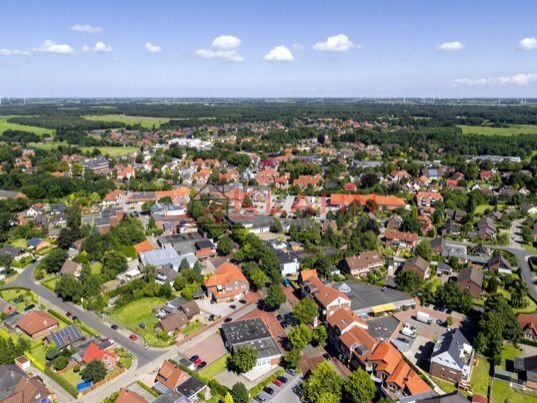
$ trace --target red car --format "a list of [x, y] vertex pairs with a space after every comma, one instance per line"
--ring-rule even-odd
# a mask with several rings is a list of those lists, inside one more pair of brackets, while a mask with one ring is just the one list
[[138, 339], [138, 338], [135, 334], [131, 334], [129, 337], [129, 339], [131, 339], [133, 341], [137, 341]]
[[280, 387], [282, 385], [282, 381], [279, 380], [279, 379], [275, 379], [271, 382]]
[[197, 358], [194, 362], [194, 364], [196, 367], [200, 365], [202, 363], [202, 359], [201, 358]]

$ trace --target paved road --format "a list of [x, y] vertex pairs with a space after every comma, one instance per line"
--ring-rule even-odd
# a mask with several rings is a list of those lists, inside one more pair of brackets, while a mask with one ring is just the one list
[[102, 318], [91, 312], [84, 310], [69, 302], [65, 302], [58, 298], [55, 293], [43, 286], [35, 282], [34, 276], [35, 268], [39, 262], [36, 262], [20, 273], [16, 280], [9, 284], [10, 287], [23, 287], [28, 288], [55, 307], [64, 312], [70, 312], [77, 317], [84, 323], [106, 337], [112, 339], [117, 343], [126, 348], [136, 355], [138, 360], [138, 367], [143, 366], [164, 354], [166, 350], [151, 349], [147, 349], [139, 343], [134, 342], [127, 337], [102, 322]]

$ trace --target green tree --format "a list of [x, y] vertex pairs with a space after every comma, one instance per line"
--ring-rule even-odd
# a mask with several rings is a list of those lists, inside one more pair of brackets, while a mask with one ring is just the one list
[[286, 368], [290, 368], [294, 369], [298, 368], [301, 356], [302, 353], [300, 349], [294, 348], [293, 348], [287, 352], [283, 358], [284, 364]]
[[430, 261], [432, 257], [434, 252], [430, 242], [429, 240], [422, 240], [417, 246], [415, 250], [416, 255], [417, 255], [428, 261]]
[[342, 395], [343, 378], [339, 375], [336, 372], [328, 361], [322, 361], [316, 368], [312, 370], [310, 375], [305, 383], [304, 393], [307, 400], [313, 403], [340, 402]]
[[422, 276], [418, 273], [414, 271], [406, 271], [400, 270], [396, 275], [397, 288], [403, 291], [416, 295], [424, 285], [424, 280]]
[[257, 350], [251, 346], [242, 346], [237, 349], [228, 359], [228, 367], [233, 371], [240, 374], [247, 372], [253, 368], [256, 364], [258, 356]]
[[376, 388], [373, 380], [371, 379], [369, 374], [361, 368], [352, 372], [345, 381], [343, 387], [348, 400], [354, 403], [359, 403], [372, 400], [376, 393]]
[[303, 324], [298, 325], [291, 328], [288, 334], [288, 339], [293, 349], [301, 350], [308, 344], [312, 341], [312, 333], [310, 329], [307, 325]]
[[312, 339], [317, 345], [322, 344], [327, 341], [328, 334], [325, 326], [323, 325], [319, 325], [313, 330]]
[[127, 259], [121, 252], [114, 250], [110, 250], [105, 253], [103, 260], [103, 265], [101, 275], [105, 281], [110, 280], [116, 277], [120, 273], [124, 272], [128, 267]]
[[308, 325], [313, 325], [314, 321], [318, 315], [318, 307], [314, 300], [308, 297], [302, 299], [294, 306], [293, 311], [293, 315], [298, 319], [300, 323]]
[[92, 381], [94, 384], [104, 379], [106, 375], [106, 369], [104, 365], [101, 361], [95, 359], [86, 365], [86, 367], [80, 372], [81, 378], [87, 381]]
[[270, 311], [274, 311], [280, 307], [286, 300], [286, 296], [279, 283], [273, 284], [268, 288], [267, 294], [264, 300], [264, 307]]
[[224, 235], [218, 240], [217, 247], [217, 251], [219, 255], [224, 256], [230, 254], [233, 248], [233, 242], [229, 236], [228, 235]]
[[224, 395], [224, 399], [223, 402], [226, 403], [234, 403], [234, 399], [233, 398], [229, 392], [227, 392], [225, 396]]
[[261, 288], [270, 283], [270, 279], [262, 269], [257, 266], [248, 272], [247, 275], [250, 281], [254, 286], [256, 290]]
[[68, 257], [68, 253], [62, 249], [56, 248], [51, 251], [42, 261], [43, 266], [48, 273], [54, 273], [58, 272], [61, 268], [63, 264]]
[[233, 386], [230, 393], [233, 399], [233, 402], [238, 403], [248, 403], [250, 399], [249, 398], [249, 394], [247, 389], [245, 385], [241, 382], [236, 382]]

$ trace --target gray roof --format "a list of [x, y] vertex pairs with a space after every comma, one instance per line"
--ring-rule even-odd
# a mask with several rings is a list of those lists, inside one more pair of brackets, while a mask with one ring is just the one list
[[191, 377], [181, 384], [176, 388], [177, 392], [178, 392], [187, 397], [190, 398], [194, 396], [204, 389], [206, 386], [202, 381], [192, 375]]
[[26, 377], [25, 373], [15, 365], [11, 364], [0, 366], [0, 399], [2, 401], [10, 396], [13, 390], [20, 381], [22, 379]]
[[402, 291], [384, 287], [380, 287], [357, 281], [344, 281], [346, 282], [335, 283], [331, 286], [338, 288], [345, 284], [351, 289], [347, 292], [343, 292], [351, 299], [351, 309], [357, 311], [367, 309], [376, 306], [391, 303], [401, 303], [407, 301], [413, 300], [410, 294]]
[[466, 267], [461, 270], [458, 277], [458, 281], [464, 281], [469, 280], [481, 287], [482, 287], [483, 283], [484, 273], [480, 270], [470, 267]]
[[192, 401], [180, 393], [173, 391], [169, 391], [161, 395], [152, 402], [153, 403], [189, 403]]
[[451, 393], [443, 395], [418, 400], [418, 402], [427, 403], [468, 403], [469, 401], [465, 396], [461, 394], [457, 391]]
[[398, 326], [400, 322], [392, 316], [382, 316], [367, 321], [368, 327], [367, 332], [377, 340], [388, 340], [392, 335]]
[[[431, 362], [435, 361], [435, 357], [447, 352], [458, 368], [462, 369], [469, 362], [464, 362], [461, 356], [461, 349], [464, 344], [470, 345], [470, 343], [458, 328], [453, 331], [449, 331], [440, 336], [435, 345], [433, 351], [431, 358]], [[440, 361], [441, 365], [446, 365], [445, 361]], [[447, 366], [452, 367], [448, 364]]]
[[7, 245], [1, 248], [0, 251], [0, 256], [7, 256], [13, 259], [21, 252], [21, 248], [16, 247], [8, 245]]
[[281, 354], [279, 349], [272, 337], [268, 329], [264, 323], [260, 318], [253, 318], [230, 323], [224, 323], [222, 326], [222, 334], [227, 343], [233, 350], [241, 347], [248, 346], [255, 348], [258, 353], [258, 358], [263, 358], [275, 356]]

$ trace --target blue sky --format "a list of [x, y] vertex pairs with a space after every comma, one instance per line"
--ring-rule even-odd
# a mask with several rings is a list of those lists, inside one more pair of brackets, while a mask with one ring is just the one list
[[364, 96], [537, 97], [537, 1], [429, 1], [405, 0], [347, 1], [287, 0], [109, 1], [18, 0], [3, 3], [0, 15], [0, 96], [163, 96], [186, 97], [198, 96], [233, 97], [357, 97]]

